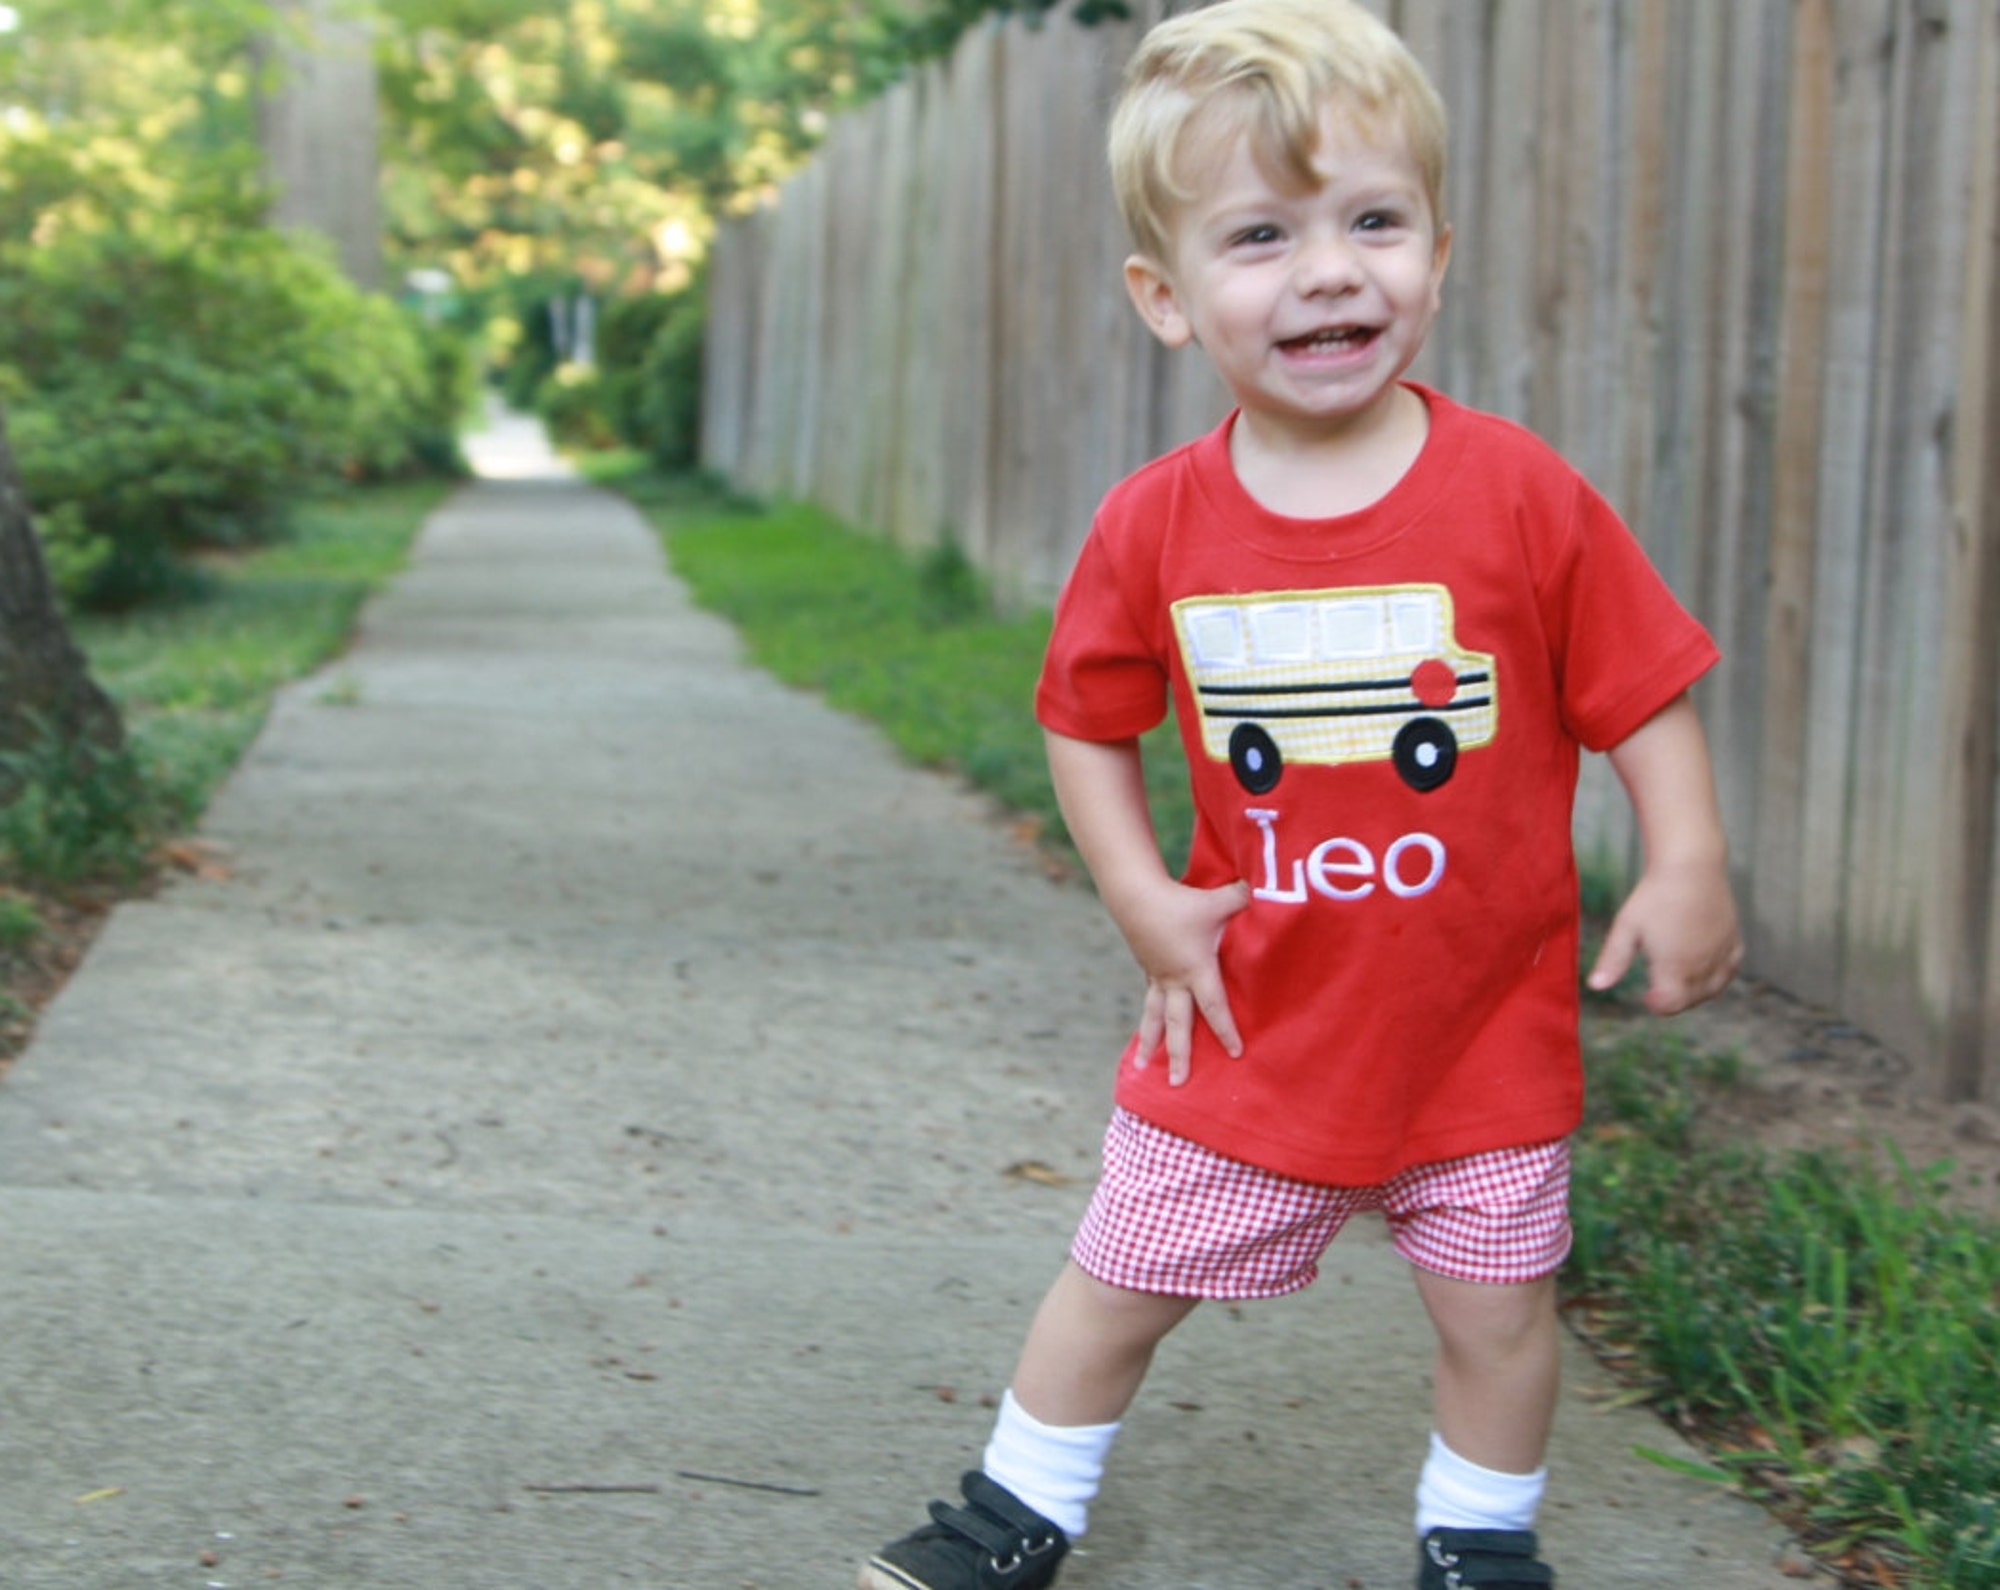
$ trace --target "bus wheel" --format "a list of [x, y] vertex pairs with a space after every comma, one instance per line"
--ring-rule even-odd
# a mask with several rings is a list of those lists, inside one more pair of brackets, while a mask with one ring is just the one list
[[1456, 737], [1449, 726], [1437, 718], [1417, 717], [1406, 723], [1396, 736], [1392, 750], [1393, 765], [1407, 784], [1416, 791], [1425, 792], [1437, 789], [1449, 780], [1454, 772], [1458, 751]]
[[1277, 786], [1282, 774], [1282, 757], [1278, 747], [1269, 733], [1256, 723], [1239, 723], [1232, 731], [1229, 740], [1229, 760], [1239, 782], [1250, 794], [1264, 795]]

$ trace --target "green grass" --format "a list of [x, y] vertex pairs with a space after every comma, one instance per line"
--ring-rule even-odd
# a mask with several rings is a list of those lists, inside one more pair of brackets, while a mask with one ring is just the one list
[[259, 551], [211, 560], [178, 596], [122, 615], [78, 617], [72, 627], [96, 678], [118, 702], [127, 727], [129, 754], [116, 758], [78, 756], [73, 748], [44, 743], [18, 760], [29, 779], [24, 795], [0, 810], [0, 882], [59, 889], [94, 881], [129, 885], [161, 839], [194, 821], [259, 729], [274, 691], [333, 657], [347, 641], [362, 600], [400, 564], [424, 516], [449, 487], [439, 482], [361, 488], [301, 506], [286, 540]]
[[[702, 604], [728, 616], [739, 629], [753, 659], [787, 682], [823, 693], [832, 704], [878, 723], [903, 755], [919, 765], [953, 769], [1018, 812], [1032, 816], [1058, 844], [1067, 839], [1047, 776], [1041, 732], [1032, 713], [1033, 692], [1051, 623], [1047, 611], [1000, 615], [974, 568], [949, 545], [915, 555], [843, 526], [817, 509], [794, 505], [760, 513], [740, 504], [655, 497], [645, 500], [665, 532], [670, 560]], [[1177, 860], [1187, 852], [1193, 820], [1179, 743], [1165, 728], [1147, 738], [1148, 785], [1163, 851]]]
[[373, 487], [303, 504], [286, 541], [257, 552], [210, 563], [195, 594], [114, 618], [85, 618], [74, 626], [96, 677], [119, 702], [135, 752], [149, 768], [175, 822], [194, 819], [261, 727], [273, 692], [335, 656], [346, 645], [363, 599], [400, 566], [423, 518], [450, 486], [428, 482]]
[[39, 936], [43, 927], [42, 916], [34, 901], [23, 895], [0, 890], [0, 955], [24, 950]]
[[1772, 1157], [1701, 1132], [1703, 1102], [1730, 1082], [1730, 1067], [1649, 1026], [1608, 1045], [1593, 1057], [1591, 1118], [1578, 1140], [1573, 1211], [1578, 1241], [1567, 1278], [1602, 1332], [1638, 1353], [1658, 1406], [1715, 1439], [1721, 1465], [1771, 1500], [1831, 1557], [1862, 1556], [1900, 1572], [1911, 1585], [1990, 1590], [2000, 1584], [2000, 1232], [1947, 1204], [1944, 1166], [1915, 1171], [1898, 1157], [1806, 1152]]
[[[1642, 1397], [1708, 1441], [1716, 1474], [1768, 1499], [1831, 1559], [1883, 1566], [1911, 1587], [2000, 1590], [2000, 1244], [1993, 1229], [1946, 1207], [1937, 1174], [1822, 1153], [1768, 1158], [1704, 1130], [1704, 1104], [1736, 1081], [1732, 1059], [1691, 1052], [1655, 1023], [1636, 1021], [1590, 1056], [1592, 1116], [1577, 1141], [1574, 1207], [1578, 1246], [1565, 1280], [1572, 1305], [1624, 1351]], [[1004, 801], [1057, 827], [1030, 703], [1048, 615], [996, 616], [968, 568], [948, 554], [907, 555], [808, 508], [757, 509], [690, 481], [664, 482], [615, 464], [613, 481], [654, 515], [674, 564], [702, 602], [737, 624], [753, 657], [779, 675], [875, 721], [913, 761], [958, 769]], [[1163, 738], [1149, 750], [1154, 796], [1169, 856], [1182, 853], [1190, 822], [1177, 743]]]

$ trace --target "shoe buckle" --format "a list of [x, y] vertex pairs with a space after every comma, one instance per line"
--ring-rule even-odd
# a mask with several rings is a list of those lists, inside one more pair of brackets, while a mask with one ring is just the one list
[[1456, 1570], [1462, 1559], [1460, 1555], [1447, 1551], [1435, 1536], [1425, 1541], [1426, 1554], [1434, 1564], [1444, 1571], [1444, 1580], [1447, 1590], [1460, 1590], [1464, 1583], [1462, 1575]]
[[990, 1565], [997, 1574], [1009, 1574], [1019, 1569], [1027, 1558], [1041, 1555], [1053, 1549], [1057, 1543], [1054, 1535], [1043, 1535], [1036, 1537], [1026, 1537], [1004, 1559], [998, 1556], [989, 1556]]

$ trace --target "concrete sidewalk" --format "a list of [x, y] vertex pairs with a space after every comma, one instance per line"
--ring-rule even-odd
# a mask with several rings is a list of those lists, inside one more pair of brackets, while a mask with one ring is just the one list
[[[1088, 891], [1052, 881], [980, 803], [946, 780], [903, 769], [871, 731], [745, 667], [727, 627], [691, 608], [640, 519], [618, 500], [549, 475], [532, 432], [482, 439], [483, 480], [443, 507], [347, 658], [288, 692], [206, 823], [232, 871], [123, 906], [0, 1090], [0, 1585], [15, 1590], [128, 1590], [139, 1586], [837, 1590], [976, 1455], [1026, 1322], [1084, 1201], [1136, 978]], [[1373, 1228], [1342, 1239], [1314, 1291], [1279, 1305], [1201, 1311], [1161, 1354], [1067, 1585], [1080, 1590], [1372, 1590], [1409, 1584], [1408, 1500], [1425, 1436], [1428, 1338], [1402, 1267]], [[1576, 1590], [1779, 1590], [1782, 1538], [1757, 1510], [1634, 1455], [1680, 1447], [1573, 1352], [1545, 1527], [1550, 1555]]]

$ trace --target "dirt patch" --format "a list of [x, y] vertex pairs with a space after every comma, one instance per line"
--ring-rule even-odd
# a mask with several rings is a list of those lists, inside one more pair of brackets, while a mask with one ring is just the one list
[[1830, 1149], [1880, 1154], [1893, 1143], [1913, 1168], [1949, 1165], [1944, 1181], [1954, 1205], [2000, 1221], [2000, 1110], [1987, 1103], [1946, 1103], [1933, 1097], [1911, 1061], [1835, 1013], [1802, 1002], [1756, 979], [1744, 978], [1707, 1005], [1674, 1019], [1676, 1028], [1702, 1049], [1741, 1057], [1742, 1085], [1711, 1102], [1707, 1118], [1718, 1133], [1775, 1151]]

